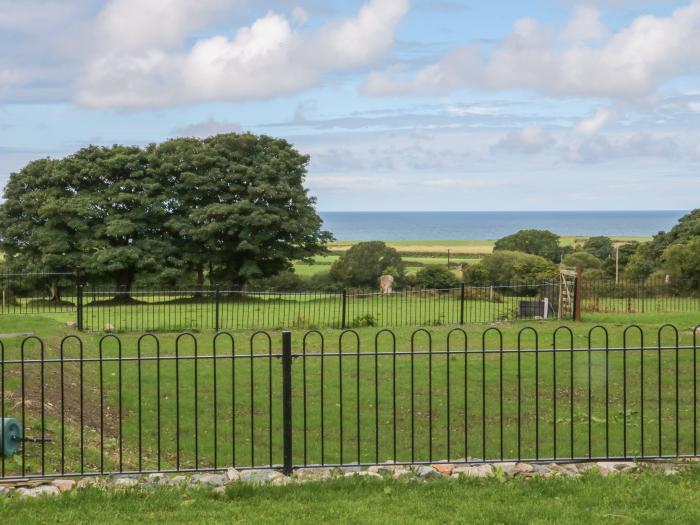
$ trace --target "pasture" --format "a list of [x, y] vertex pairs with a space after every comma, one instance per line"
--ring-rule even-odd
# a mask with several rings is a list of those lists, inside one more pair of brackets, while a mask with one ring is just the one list
[[[696, 314], [658, 314], [624, 333], [622, 323], [638, 321], [635, 316], [601, 316], [594, 320], [606, 323], [608, 336], [592, 322], [576, 323], [555, 333], [558, 322], [540, 321], [529, 331], [525, 322], [470, 326], [466, 333], [436, 326], [427, 331], [399, 327], [392, 334], [372, 328], [315, 332], [293, 331], [292, 395], [293, 461], [297, 465], [487, 459], [692, 455], [696, 447], [696, 359], [692, 328], [700, 322]], [[23, 417], [27, 435], [51, 437], [51, 443], [25, 445], [25, 454], [3, 460], [4, 475], [75, 472], [174, 470], [279, 465], [282, 460], [280, 333], [241, 331], [217, 338], [208, 330], [177, 338], [176, 333], [161, 333], [157, 338], [128, 333], [102, 338], [102, 334], [77, 334], [49, 317], [0, 317], [0, 332], [16, 334], [4, 338], [4, 363], [1, 370], [4, 416]], [[678, 342], [671, 327], [658, 331], [659, 324], [672, 321], [679, 327]], [[18, 332], [40, 334], [44, 351], [35, 339], [26, 339]]]

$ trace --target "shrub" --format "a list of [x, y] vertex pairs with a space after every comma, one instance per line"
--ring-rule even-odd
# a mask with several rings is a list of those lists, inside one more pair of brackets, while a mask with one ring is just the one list
[[246, 289], [250, 290], [271, 291], [301, 291], [307, 289], [307, 280], [291, 271], [285, 271], [269, 277], [253, 279], [246, 284]]
[[436, 265], [431, 265], [420, 269], [416, 274], [413, 280], [416, 286], [428, 288], [438, 289], [453, 288], [459, 285], [459, 280], [453, 272], [442, 266]]
[[561, 256], [563, 252], [559, 244], [559, 236], [547, 230], [540, 230], [530, 229], [528, 230], [521, 230], [514, 234], [502, 238], [497, 241], [494, 246], [494, 251], [516, 251], [539, 256], [554, 262], [559, 262]]
[[378, 286], [378, 277], [390, 272], [398, 282], [404, 278], [404, 266], [400, 254], [393, 248], [386, 246], [385, 242], [377, 241], [363, 242], [354, 245], [341, 256], [331, 267], [330, 275], [335, 282], [343, 286], [348, 286], [374, 288]]
[[586, 251], [577, 251], [565, 256], [563, 260], [564, 265], [574, 268], [577, 266], [581, 266], [582, 270], [599, 269], [602, 267], [603, 261]]
[[556, 265], [542, 257], [525, 253], [509, 251], [499, 251], [483, 257], [478, 265], [466, 266], [464, 270], [464, 284], [475, 285], [508, 284], [531, 284], [558, 278], [558, 269]]
[[587, 239], [583, 246], [583, 251], [592, 255], [601, 260], [604, 260], [614, 255], [614, 246], [611, 239], [606, 236], [594, 236]]

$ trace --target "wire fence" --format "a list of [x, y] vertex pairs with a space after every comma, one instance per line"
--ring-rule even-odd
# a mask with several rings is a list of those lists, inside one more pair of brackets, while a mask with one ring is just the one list
[[697, 341], [700, 327], [689, 333], [667, 324], [650, 335], [635, 325], [611, 334], [602, 326], [578, 335], [565, 325], [546, 333], [527, 326], [506, 344], [504, 334], [494, 327], [470, 337], [461, 327], [439, 335], [421, 328], [403, 339], [387, 328], [363, 337], [351, 329], [329, 340], [320, 331], [274, 334], [260, 331], [245, 339], [223, 332], [211, 337], [185, 333], [175, 336], [103, 336], [99, 340], [69, 336], [53, 347], [34, 335], [0, 347], [0, 409], [3, 425], [0, 479], [120, 473], [173, 472], [216, 470], [228, 467], [281, 468], [290, 473], [294, 468], [377, 464], [470, 463], [501, 461], [575, 461], [698, 457]]

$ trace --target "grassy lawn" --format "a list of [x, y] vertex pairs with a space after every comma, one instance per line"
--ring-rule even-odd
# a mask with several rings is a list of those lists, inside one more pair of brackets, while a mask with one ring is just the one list
[[[293, 352], [312, 354], [293, 363], [294, 462], [300, 464], [458, 459], [467, 457], [488, 459], [549, 457], [693, 453], [695, 445], [693, 401], [694, 357], [692, 350], [608, 352], [569, 352], [568, 347], [587, 348], [587, 335], [596, 322], [607, 323], [610, 348], [622, 345], [624, 323], [640, 322], [647, 346], [656, 344], [658, 325], [669, 321], [678, 324], [681, 344], [692, 344], [691, 328], [700, 322], [697, 314], [614, 315], [597, 313], [590, 321], [571, 325], [573, 338], [561, 331], [556, 340], [558, 352], [481, 353], [501, 346], [497, 334], [486, 325], [468, 325], [467, 354], [462, 333], [448, 334], [450, 327], [433, 327], [429, 334], [409, 328], [396, 328], [396, 358], [391, 336], [366, 327], [347, 334], [334, 329], [313, 333], [293, 332]], [[61, 384], [60, 362], [44, 363], [46, 432], [54, 441], [44, 446], [45, 472], [60, 472], [60, 447], [65, 447], [65, 471], [78, 471], [81, 440], [85, 451], [83, 470], [156, 469], [280, 464], [281, 460], [281, 374], [278, 362], [281, 334], [233, 333], [236, 357], [143, 361], [66, 363]], [[142, 357], [188, 355], [212, 356], [212, 332], [205, 330], [176, 342], [174, 333], [160, 333], [158, 350], [152, 337], [141, 340]], [[2, 316], [0, 332], [34, 332], [45, 341], [45, 358], [59, 357], [63, 335], [76, 334], [50, 318]], [[40, 362], [25, 365], [25, 429], [33, 437], [41, 434]], [[23, 373], [18, 363], [4, 365], [5, 413], [19, 418]], [[82, 335], [84, 357], [115, 356], [119, 353], [116, 339], [88, 333]], [[535, 323], [540, 334], [537, 346], [532, 331], [522, 332], [521, 349], [552, 348], [555, 321]], [[518, 349], [518, 334], [528, 323], [500, 323], [504, 349]], [[29, 444], [24, 459], [27, 473], [40, 471], [42, 446]], [[120, 334], [122, 357], [137, 357], [139, 334]], [[21, 337], [3, 338], [6, 361], [21, 356]], [[75, 339], [63, 343], [65, 358], [81, 355]], [[20, 456], [6, 460], [6, 473], [21, 472]], [[231, 350], [228, 338], [218, 338], [217, 355], [228, 356]], [[41, 356], [36, 341], [25, 343], [25, 358]], [[593, 348], [604, 347], [603, 330], [595, 329], [591, 341]], [[661, 332], [662, 345], [675, 345], [672, 330]], [[639, 333], [630, 330], [627, 345], [639, 346]], [[66, 418], [62, 429], [60, 415], [63, 410]]]
[[592, 473], [579, 478], [516, 479], [503, 482], [497, 479], [449, 480], [426, 483], [352, 479], [278, 487], [255, 487], [234, 485], [222, 496], [203, 489], [189, 490], [163, 488], [101, 491], [96, 489], [87, 489], [56, 497], [33, 500], [0, 499], [0, 519], [2, 523], [27, 525], [51, 523], [168, 523], [400, 523], [404, 524], [443, 523], [500, 523], [585, 524], [670, 523], [687, 524], [700, 522], [700, 470], [695, 468], [671, 477], [655, 473], [601, 477]]

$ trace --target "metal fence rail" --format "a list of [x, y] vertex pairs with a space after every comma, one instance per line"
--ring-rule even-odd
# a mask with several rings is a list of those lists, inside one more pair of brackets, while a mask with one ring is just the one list
[[524, 327], [507, 345], [502, 332], [494, 327], [471, 337], [459, 327], [439, 336], [424, 328], [403, 339], [387, 328], [368, 335], [347, 329], [331, 341], [320, 331], [274, 334], [260, 331], [243, 340], [222, 331], [213, 337], [185, 333], [172, 337], [149, 334], [131, 338], [107, 335], [97, 340], [66, 336], [56, 347], [35, 336], [0, 346], [0, 411], [2, 418], [16, 418], [23, 433], [20, 452], [0, 460], [0, 479], [119, 473], [172, 472], [215, 470], [227, 467], [282, 468], [288, 472], [297, 467], [395, 463], [473, 462], [519, 460], [531, 461], [694, 457], [698, 455], [697, 378], [697, 338], [700, 327], [689, 333], [667, 324], [651, 334], [634, 325], [612, 336], [602, 326], [578, 335], [565, 325], [547, 333]]
[[368, 326], [406, 326], [463, 324], [473, 322], [544, 318], [574, 318], [573, 306], [557, 307], [559, 283], [533, 283], [484, 286], [463, 286], [446, 289], [406, 289], [389, 293], [343, 290], [336, 292], [269, 292], [225, 290], [159, 291], [135, 290], [128, 292], [86, 289], [82, 293], [80, 328], [91, 330], [118, 330], [127, 331], [205, 329], [280, 329], [284, 327], [303, 328], [346, 328]]

